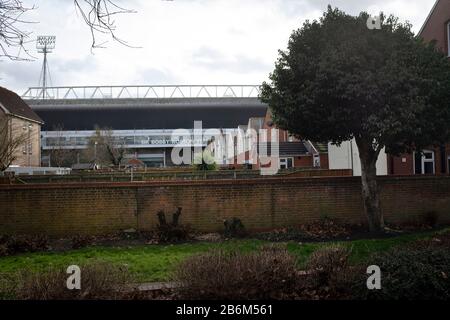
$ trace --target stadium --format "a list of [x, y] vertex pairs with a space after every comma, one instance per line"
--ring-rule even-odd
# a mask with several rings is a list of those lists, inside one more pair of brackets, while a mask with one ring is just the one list
[[[96, 128], [109, 128], [115, 140], [121, 142], [126, 150], [126, 158], [140, 159], [147, 167], [172, 167], [171, 152], [175, 145], [186, 147], [205, 147], [212, 137], [206, 132], [216, 129], [226, 134], [235, 134], [239, 125], [246, 124], [252, 118], [265, 116], [268, 107], [257, 99], [259, 86], [202, 86], [128, 86], [106, 87], [47, 87], [44, 93], [42, 88], [30, 88], [22, 97], [44, 122], [41, 132], [42, 156], [42, 165], [52, 166], [51, 150], [58, 148], [75, 151], [78, 163], [81, 151], [87, 148], [90, 139], [95, 133]], [[194, 138], [194, 121], [201, 121], [202, 139]], [[182, 129], [188, 133], [179, 137], [173, 134]]]

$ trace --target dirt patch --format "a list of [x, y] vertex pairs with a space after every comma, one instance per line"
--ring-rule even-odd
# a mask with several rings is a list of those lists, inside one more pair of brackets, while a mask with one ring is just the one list
[[369, 236], [367, 228], [362, 225], [343, 224], [331, 219], [323, 219], [312, 223], [293, 227], [277, 229], [272, 231], [256, 234], [251, 237], [274, 242], [285, 241], [312, 242], [335, 240], [348, 240], [361, 238]]
[[444, 227], [432, 227], [425, 225], [416, 225], [387, 226], [385, 232], [380, 234], [376, 234], [370, 233], [367, 227], [361, 224], [344, 224], [331, 219], [323, 219], [311, 223], [294, 227], [276, 229], [269, 232], [257, 233], [248, 237], [274, 242], [283, 242], [287, 241], [306, 242], [348, 241], [352, 240], [369, 239], [380, 239], [396, 237], [401, 235], [439, 230]]

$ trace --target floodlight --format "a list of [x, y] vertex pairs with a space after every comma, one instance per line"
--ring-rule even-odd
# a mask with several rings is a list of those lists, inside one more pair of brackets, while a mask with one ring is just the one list
[[36, 48], [39, 50], [44, 50], [48, 52], [48, 51], [53, 49], [55, 48], [56, 36], [38, 36], [37, 39]]

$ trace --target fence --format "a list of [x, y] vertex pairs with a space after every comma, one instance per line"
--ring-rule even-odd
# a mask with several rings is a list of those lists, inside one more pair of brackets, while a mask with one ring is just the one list
[[[75, 173], [73, 172], [69, 175], [17, 175], [12, 182], [21, 184], [44, 183], [73, 183], [77, 182], [81, 183], [92, 182], [112, 182], [151, 181], [182, 180], [205, 180], [228, 179], [257, 179], [266, 177], [260, 175], [260, 171], [256, 170], [233, 170], [203, 171], [181, 170], [167, 170], [151, 171], [147, 172], [142, 170], [137, 171], [119, 172], [83, 172]], [[294, 170], [283, 170], [277, 175], [286, 176], [310, 177], [317, 176], [351, 176], [351, 170], [306, 170], [296, 169]]]

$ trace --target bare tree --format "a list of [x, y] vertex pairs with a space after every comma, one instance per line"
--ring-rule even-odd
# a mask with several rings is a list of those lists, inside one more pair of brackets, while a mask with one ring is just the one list
[[125, 145], [123, 140], [117, 138], [112, 135], [112, 130], [108, 128], [101, 130], [102, 134], [102, 141], [103, 145], [111, 163], [116, 166], [121, 164], [125, 154]]
[[[0, 57], [3, 56], [13, 60], [26, 60], [32, 58], [26, 49], [25, 44], [30, 41], [31, 32], [26, 30], [26, 24], [34, 23], [24, 19], [23, 15], [29, 11], [37, 8], [34, 6], [26, 8], [21, 0], [0, 0]], [[116, 4], [116, 1], [110, 0], [73, 0], [76, 10], [81, 16], [86, 25], [90, 28], [92, 40], [91, 48], [96, 48], [103, 47], [105, 43], [97, 43], [96, 39], [98, 35], [103, 34], [109, 35], [113, 40], [125, 45], [129, 46], [125, 41], [116, 36], [116, 26], [115, 17], [120, 14], [134, 13], [135, 11], [126, 9]], [[27, 54], [28, 58], [21, 57], [22, 51]]]
[[17, 150], [27, 141], [27, 136], [23, 133], [19, 135], [13, 135], [12, 132], [10, 118], [7, 116], [0, 114], [0, 173], [3, 173], [17, 158]]
[[95, 133], [89, 140], [87, 149], [84, 152], [84, 159], [90, 162], [93, 161], [107, 165], [113, 165], [117, 166], [121, 164], [125, 155], [125, 150], [126, 152], [124, 141], [112, 135], [112, 130], [108, 128], [97, 128]]
[[51, 165], [56, 165], [57, 167], [70, 166], [75, 162], [75, 156], [72, 150], [67, 149], [65, 142], [64, 135], [64, 129], [63, 125], [56, 125], [53, 130], [57, 134], [53, 141], [52, 146], [49, 153]]

